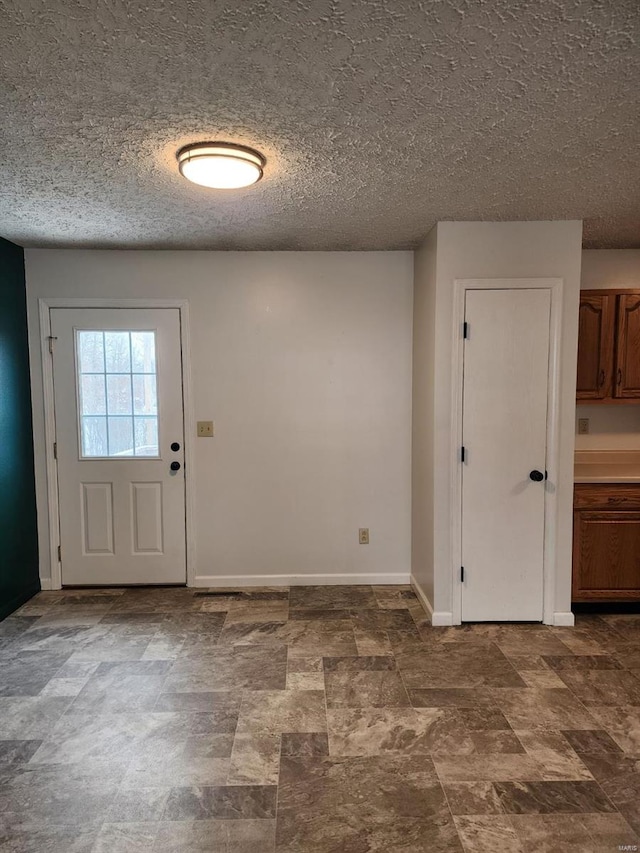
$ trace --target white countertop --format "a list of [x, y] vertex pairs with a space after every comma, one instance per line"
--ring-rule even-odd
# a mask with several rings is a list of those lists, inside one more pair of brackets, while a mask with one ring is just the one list
[[640, 483], [640, 451], [576, 451], [574, 467], [574, 483]]

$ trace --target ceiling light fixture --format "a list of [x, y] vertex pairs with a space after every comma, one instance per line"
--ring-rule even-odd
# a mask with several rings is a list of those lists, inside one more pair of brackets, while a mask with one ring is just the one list
[[191, 182], [210, 188], [223, 189], [232, 189], [250, 186], [260, 180], [266, 160], [260, 153], [252, 149], [239, 145], [217, 142], [206, 142], [187, 145], [176, 152], [180, 173]]

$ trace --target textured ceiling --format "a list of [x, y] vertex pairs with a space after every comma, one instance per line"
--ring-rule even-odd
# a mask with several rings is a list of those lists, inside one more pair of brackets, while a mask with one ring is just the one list
[[[640, 3], [636, 0], [194, 0], [10, 0], [0, 0], [0, 234], [22, 245], [250, 249], [386, 249], [415, 247], [436, 220], [584, 218], [587, 247], [640, 247], [640, 48]], [[264, 180], [249, 190], [217, 192], [189, 184], [177, 172], [174, 152], [185, 143], [211, 139], [236, 141], [258, 148], [268, 157]]]

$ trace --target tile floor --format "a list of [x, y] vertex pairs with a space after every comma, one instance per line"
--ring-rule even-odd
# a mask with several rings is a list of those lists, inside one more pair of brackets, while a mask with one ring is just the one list
[[40, 594], [0, 625], [0, 851], [40, 853], [206, 853], [411, 853], [453, 851], [472, 853], [533, 853], [611, 851], [640, 844], [640, 616], [579, 617], [576, 629], [494, 624], [432, 629], [410, 588], [358, 586], [247, 590], [236, 596], [203, 596], [186, 589], [70, 590]]

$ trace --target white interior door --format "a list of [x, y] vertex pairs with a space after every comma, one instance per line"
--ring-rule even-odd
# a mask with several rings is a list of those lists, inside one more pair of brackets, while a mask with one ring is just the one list
[[462, 479], [462, 562], [465, 570], [462, 586], [462, 621], [540, 621], [543, 617], [543, 582], [545, 525], [546, 455], [551, 294], [549, 289], [501, 289], [497, 290], [467, 290], [464, 310], [469, 332], [464, 344], [463, 443], [465, 450]]
[[62, 585], [103, 585], [185, 583], [186, 579], [184, 430], [179, 309], [81, 309], [51, 309], [51, 334], [54, 338], [53, 363], [60, 522]]

